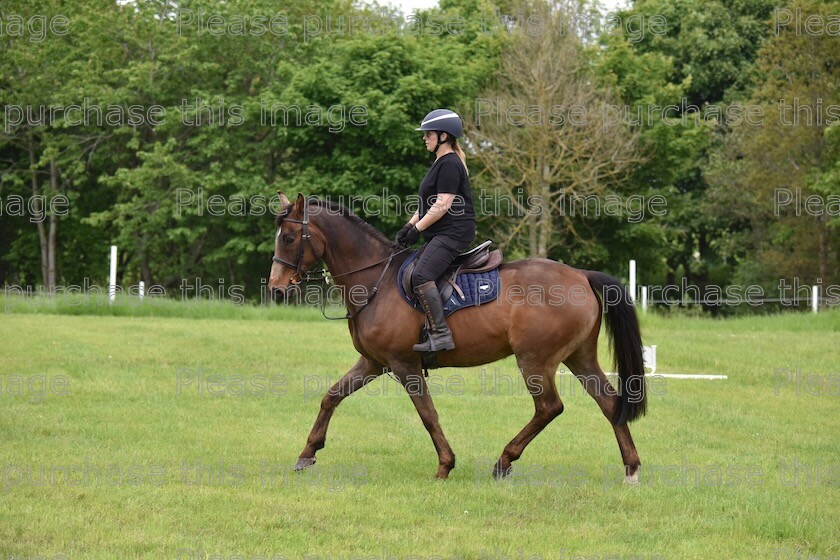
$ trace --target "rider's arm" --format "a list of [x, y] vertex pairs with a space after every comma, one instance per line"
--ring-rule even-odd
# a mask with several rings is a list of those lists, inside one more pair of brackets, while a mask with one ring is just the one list
[[438, 193], [435, 202], [423, 218], [413, 223], [419, 231], [423, 231], [443, 217], [450, 208], [456, 196], [454, 193]]

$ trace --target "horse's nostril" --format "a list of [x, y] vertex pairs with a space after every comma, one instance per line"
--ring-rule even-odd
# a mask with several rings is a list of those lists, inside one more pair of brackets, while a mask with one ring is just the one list
[[270, 289], [270, 293], [272, 297], [275, 301], [284, 299], [285, 297], [285, 289], [277, 287]]

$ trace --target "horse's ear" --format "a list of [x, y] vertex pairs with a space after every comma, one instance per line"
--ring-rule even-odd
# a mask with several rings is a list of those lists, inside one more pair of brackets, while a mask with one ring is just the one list
[[291, 206], [291, 203], [287, 196], [281, 191], [278, 190], [277, 192], [279, 196], [279, 200], [280, 202], [281, 208], [285, 208], [286, 207]]
[[295, 202], [294, 209], [296, 212], [301, 213], [303, 212], [304, 206], [306, 204], [306, 200], [304, 196], [300, 193], [298, 193], [298, 196]]

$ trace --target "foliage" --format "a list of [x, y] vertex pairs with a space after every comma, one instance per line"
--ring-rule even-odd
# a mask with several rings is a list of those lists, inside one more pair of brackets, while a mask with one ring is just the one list
[[[743, 256], [743, 247], [737, 246], [742, 224], [723, 215], [709, 191], [707, 174], [724, 149], [733, 120], [743, 116], [732, 108], [732, 102], [746, 97], [759, 71], [755, 63], [758, 50], [772, 31], [770, 16], [778, 1], [716, 2], [643, 0], [614, 15], [612, 31], [602, 37], [601, 70], [622, 94], [632, 122], [641, 130], [641, 144], [649, 159], [638, 167], [627, 188], [648, 197], [659, 194], [667, 199], [667, 213], [646, 220], [647, 231], [656, 232], [648, 238], [649, 252], [640, 263], [644, 283], [673, 284], [684, 278], [703, 293], [714, 286], [723, 288], [738, 281], [735, 271], [738, 260]], [[722, 309], [706, 307], [714, 313]]]
[[[596, 82], [581, 38], [570, 32], [573, 22], [582, 18], [582, 14], [554, 3], [532, 12], [541, 22], [540, 33], [532, 33], [524, 24], [516, 24], [511, 31], [511, 39], [501, 57], [498, 82], [481, 93], [474, 108], [467, 113], [467, 134], [480, 169], [473, 181], [473, 189], [499, 207], [508, 219], [493, 224], [502, 247], [524, 250], [531, 256], [562, 255], [594, 242], [594, 238], [575, 225], [577, 213], [589, 211], [600, 216], [607, 196], [617, 196], [618, 187], [639, 159], [636, 147], [638, 137], [623, 121], [611, 121], [609, 110], [613, 96], [609, 89]], [[557, 250], [558, 240], [565, 240], [569, 243]]]
[[[787, 280], [810, 284], [820, 281], [833, 284], [840, 281], [840, 236], [832, 223], [840, 210], [836, 170], [840, 164], [836, 127], [840, 115], [827, 108], [840, 106], [840, 46], [834, 37], [798, 33], [794, 28], [785, 27], [760, 50], [757, 65], [761, 76], [748, 103], [761, 109], [759, 123], [741, 123], [733, 128], [708, 175], [714, 185], [709, 197], [721, 218], [741, 222], [742, 262], [746, 265], [740, 272], [742, 276], [774, 274]], [[818, 17], [825, 21], [840, 8], [838, 3], [795, 1], [787, 9], [803, 18]]]
[[[81, 6], [53, 0], [8, 1], [0, 9], [3, 23], [14, 17], [67, 17], [67, 33], [8, 32], [0, 35], [0, 167], [0, 203], [16, 197], [67, 197], [70, 212], [59, 214], [43, 204], [41, 221], [6, 211], [0, 220], [0, 283], [51, 287], [104, 281], [109, 244], [120, 246], [119, 283], [160, 285], [173, 292], [182, 284], [238, 285], [255, 301], [268, 270], [275, 191], [323, 196], [345, 204], [389, 235], [413, 212], [410, 200], [430, 161], [413, 128], [432, 107], [451, 107], [466, 116], [468, 160], [481, 216], [480, 232], [506, 245], [509, 257], [541, 255], [626, 277], [628, 259], [636, 259], [643, 284], [671, 284], [683, 279], [702, 288], [754, 282], [771, 288], [781, 276], [837, 283], [837, 211], [817, 218], [772, 212], [772, 189], [786, 188], [829, 201], [838, 196], [840, 139], [836, 122], [777, 128], [740, 126], [727, 111], [759, 107], [778, 121], [772, 105], [780, 99], [820, 99], [823, 108], [837, 104], [837, 43], [833, 36], [802, 34], [793, 25], [774, 27], [777, 9], [827, 16], [838, 9], [835, 3], [769, 0], [641, 0], [601, 21], [592, 2], [444, 0], [441, 7], [405, 15], [390, 7], [337, 0], [317, 4], [295, 0], [280, 5], [266, 0], [212, 0], [111, 2], [99, 0]], [[476, 126], [482, 102], [527, 107], [587, 106], [590, 127]], [[526, 145], [553, 159], [548, 175], [553, 207], [539, 223], [522, 224], [522, 217], [492, 199], [538, 184], [537, 162], [511, 156]], [[571, 213], [557, 201], [564, 194], [592, 194], [603, 208], [609, 194], [624, 202], [617, 212]], [[255, 33], [253, 18], [236, 29], [235, 20], [260, 16], [282, 19], [278, 32]], [[12, 107], [46, 112], [46, 118], [16, 124]], [[100, 122], [96, 109], [116, 111], [117, 121]], [[226, 23], [225, 33], [211, 32], [211, 15]], [[75, 104], [88, 109], [86, 120], [67, 110]], [[651, 201], [666, 200], [665, 213], [652, 211]], [[540, 28], [553, 22], [564, 27], [557, 34]], [[506, 150], [489, 158], [488, 144]]]

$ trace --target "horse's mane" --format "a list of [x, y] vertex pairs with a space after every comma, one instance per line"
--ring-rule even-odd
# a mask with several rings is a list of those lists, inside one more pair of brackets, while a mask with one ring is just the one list
[[[376, 228], [353, 213], [350, 209], [343, 205], [329, 200], [322, 200], [315, 197], [311, 197], [307, 199], [307, 205], [325, 209], [329, 214], [342, 216], [378, 241], [384, 244], [390, 244], [392, 241]], [[274, 221], [278, 228], [287, 216], [292, 207], [291, 206], [287, 209], [279, 213]]]

